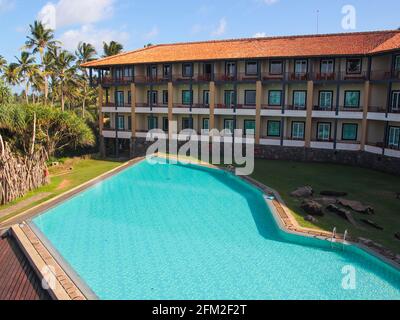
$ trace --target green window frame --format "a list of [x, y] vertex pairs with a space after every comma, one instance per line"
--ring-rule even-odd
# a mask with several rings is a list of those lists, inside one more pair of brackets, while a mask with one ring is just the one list
[[267, 136], [270, 137], [280, 137], [281, 135], [281, 121], [271, 120], [270, 119], [267, 123]]
[[295, 60], [295, 73], [298, 74], [303, 74], [307, 73], [308, 69], [308, 61], [306, 59], [302, 59], [300, 60]]
[[182, 104], [185, 105], [189, 105], [193, 104], [193, 90], [183, 90], [182, 93]]
[[168, 105], [169, 99], [169, 94], [168, 90], [163, 90], [163, 105]]
[[169, 130], [169, 121], [168, 117], [163, 117], [163, 131], [166, 132]]
[[247, 61], [246, 64], [245, 71], [246, 75], [257, 75], [258, 73], [258, 62], [256, 61]]
[[234, 90], [226, 90], [224, 93], [224, 98], [225, 106], [228, 108], [233, 108], [233, 107], [236, 102], [236, 95]]
[[322, 59], [321, 61], [320, 70], [321, 74], [330, 74], [334, 72], [334, 69], [335, 63], [333, 59]]
[[281, 60], [271, 60], [269, 64], [269, 73], [272, 75], [282, 75], [283, 73], [283, 61]]
[[321, 122], [317, 124], [317, 140], [322, 141], [330, 141], [331, 137], [331, 123]]
[[346, 123], [342, 125], [342, 140], [345, 141], [356, 141], [358, 136], [358, 124], [350, 123]]
[[359, 108], [360, 106], [360, 98], [361, 94], [360, 91], [345, 91], [344, 103], [344, 107], [347, 108]]
[[282, 94], [283, 94], [282, 90], [270, 90], [268, 93], [268, 105], [271, 106], [282, 106]]
[[297, 140], [304, 140], [305, 136], [305, 122], [301, 122], [296, 121], [292, 122], [292, 139]]
[[149, 91], [151, 90], [147, 91], [147, 99], [149, 106], [150, 104], [154, 105], [157, 105], [158, 103], [158, 91], [152, 90], [154, 91]]
[[209, 106], [210, 101], [209, 97], [210, 99], [210, 91], [208, 90], [204, 90], [203, 93], [203, 105], [207, 107]]
[[149, 131], [154, 129], [158, 129], [158, 118], [153, 116], [149, 116], [148, 119], [148, 129]]
[[210, 130], [210, 125], [209, 118], [203, 118], [202, 123], [202, 130]]
[[128, 130], [131, 131], [132, 129], [132, 116], [128, 116]]
[[124, 91], [117, 91], [116, 94], [116, 106], [119, 107], [124, 107]]
[[234, 119], [224, 119], [224, 130], [229, 130], [231, 134], [233, 134], [234, 128], [235, 127], [234, 123]]
[[400, 127], [392, 126], [389, 127], [388, 138], [388, 146], [392, 148], [399, 148], [400, 146]]
[[305, 108], [306, 106], [307, 95], [307, 91], [303, 90], [296, 90], [294, 91], [293, 92], [293, 107], [298, 108]]
[[183, 118], [182, 121], [182, 130], [191, 129], [193, 129], [193, 118], [189, 118], [191, 117], [187, 118]]
[[182, 73], [183, 77], [193, 77], [193, 64], [191, 63], [184, 63], [182, 66]]
[[400, 71], [400, 55], [397, 55], [395, 59], [395, 69], [396, 71]]
[[333, 105], [333, 91], [320, 91], [319, 94], [319, 107], [322, 109], [331, 109]]
[[248, 106], [255, 106], [256, 104], [256, 90], [245, 90], [245, 105]]
[[132, 101], [131, 91], [128, 91], [128, 104], [131, 105]]
[[118, 116], [117, 119], [117, 129], [120, 130], [125, 130], [125, 117], [123, 116]]
[[244, 131], [245, 135], [255, 135], [256, 127], [256, 125], [255, 120], [244, 120]]
[[400, 110], [400, 91], [395, 90], [397, 91], [392, 91], [391, 100], [391, 111], [396, 111], [396, 112]]

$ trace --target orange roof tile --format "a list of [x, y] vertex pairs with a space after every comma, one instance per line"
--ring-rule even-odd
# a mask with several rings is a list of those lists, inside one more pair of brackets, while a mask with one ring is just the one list
[[171, 62], [217, 60], [233, 59], [287, 57], [337, 56], [346, 55], [366, 55], [388, 50], [400, 49], [400, 31], [393, 30], [389, 31], [382, 31], [351, 33], [275, 37], [196, 42], [157, 45], [101, 59], [83, 64], [84, 67], [95, 67], [130, 64], [139, 64]]

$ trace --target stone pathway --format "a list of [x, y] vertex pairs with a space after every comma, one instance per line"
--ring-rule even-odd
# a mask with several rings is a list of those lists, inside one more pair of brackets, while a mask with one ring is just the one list
[[2, 210], [0, 210], [0, 218], [6, 217], [7, 216], [24, 208], [36, 202], [44, 199], [50, 196], [53, 193], [40, 193], [36, 195], [22, 201], [14, 205]]

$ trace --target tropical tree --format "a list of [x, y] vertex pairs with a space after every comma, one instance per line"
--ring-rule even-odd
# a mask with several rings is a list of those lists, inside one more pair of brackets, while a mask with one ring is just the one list
[[20, 58], [16, 57], [17, 61], [18, 71], [20, 78], [24, 80], [25, 86], [25, 94], [26, 102], [28, 105], [29, 101], [29, 97], [30, 81], [36, 72], [37, 74], [39, 70], [38, 67], [35, 63], [35, 57], [33, 56], [28, 52], [22, 51]]
[[25, 48], [29, 49], [33, 49], [33, 53], [39, 53], [41, 59], [42, 73], [44, 80], [44, 88], [45, 104], [47, 103], [48, 95], [48, 76], [45, 71], [46, 66], [44, 58], [46, 50], [57, 45], [59, 42], [54, 40], [54, 31], [45, 27], [41, 21], [35, 21], [33, 25], [30, 25], [30, 36], [27, 36], [27, 40], [25, 44]]
[[3, 79], [0, 78], [0, 104], [9, 103], [12, 101], [13, 97], [12, 93], [9, 87], [4, 83]]
[[3, 77], [7, 84], [11, 86], [15, 86], [19, 84], [21, 80], [20, 77], [18, 66], [18, 64], [14, 63], [10, 63], [9, 65], [4, 68]]
[[89, 78], [86, 67], [82, 69], [81, 64], [94, 60], [97, 54], [96, 50], [92, 44], [88, 43], [80, 42], [76, 51], [75, 54], [77, 58], [77, 64], [80, 69], [82, 74], [82, 78], [80, 82], [83, 91], [81, 95], [82, 99], [82, 117], [85, 118], [86, 102], [88, 100], [89, 90], [90, 92], [89, 83]]
[[115, 41], [111, 41], [108, 45], [106, 42], [103, 42], [103, 47], [104, 53], [103, 57], [107, 57], [119, 54], [120, 53], [123, 51], [123, 45]]
[[0, 73], [4, 72], [4, 68], [5, 69], [7, 65], [7, 61], [5, 60], [3, 56], [0, 55]]

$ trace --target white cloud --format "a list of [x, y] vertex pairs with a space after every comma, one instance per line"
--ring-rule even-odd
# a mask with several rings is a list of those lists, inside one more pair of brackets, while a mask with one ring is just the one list
[[154, 26], [151, 30], [143, 35], [143, 38], [147, 40], [153, 39], [154, 38], [158, 36], [159, 34], [159, 28], [156, 26]]
[[280, 1], [278, 0], [263, 0], [264, 3], [268, 5], [272, 5]]
[[[115, 0], [60, 0], [56, 3], [49, 2], [42, 8], [38, 16], [40, 20], [44, 20], [44, 22], [50, 21], [54, 18], [56, 28], [77, 24], [90, 24], [109, 18], [113, 13]], [[48, 17], [54, 13], [55, 17]]]
[[260, 38], [265, 37], [267, 36], [265, 32], [258, 32], [254, 34], [253, 37], [254, 38]]
[[219, 24], [217, 28], [210, 34], [213, 36], [221, 36], [226, 33], [227, 26], [227, 22], [226, 18], [221, 18], [219, 22]]
[[15, 0], [0, 0], [0, 13], [5, 12], [12, 9], [13, 8], [15, 4]]
[[63, 33], [60, 39], [66, 49], [73, 51], [77, 48], [78, 43], [81, 41], [91, 43], [97, 49], [99, 54], [102, 52], [103, 42], [109, 42], [113, 40], [124, 44], [128, 41], [129, 37], [128, 33], [124, 31], [118, 31], [107, 29], [97, 29], [94, 25], [88, 24], [81, 27], [77, 29], [72, 29], [67, 31]]

